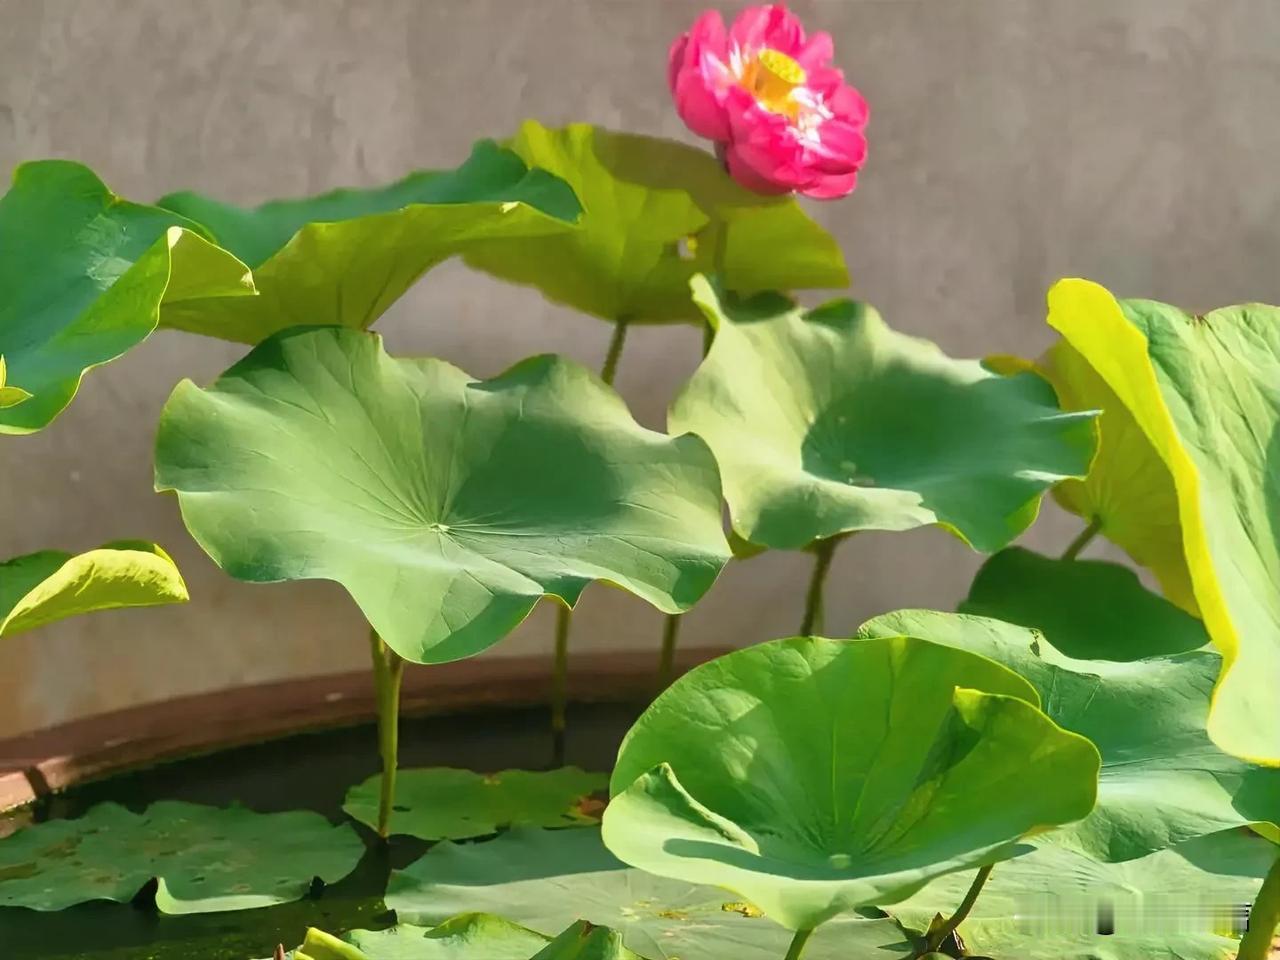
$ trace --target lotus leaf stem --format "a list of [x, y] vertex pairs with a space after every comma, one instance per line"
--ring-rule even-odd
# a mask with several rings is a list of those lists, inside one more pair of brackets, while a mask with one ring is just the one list
[[823, 629], [824, 612], [823, 607], [824, 587], [839, 539], [835, 537], [819, 541], [815, 549], [816, 559], [807, 594], [803, 618], [798, 635], [807, 636]]
[[799, 960], [802, 952], [808, 940], [813, 932], [813, 928], [796, 931], [789, 948], [785, 956], [785, 960]]
[[929, 936], [922, 951], [922, 956], [937, 952], [946, 939], [954, 933], [968, 916], [993, 869], [993, 865], [988, 865], [979, 870], [964, 898], [952, 916]]
[[1083, 550], [1100, 532], [1102, 524], [1101, 518], [1094, 517], [1085, 528], [1068, 546], [1061, 556], [1061, 560], [1075, 560]]
[[670, 685], [674, 678], [674, 658], [680, 629], [682, 621], [682, 614], [669, 614], [665, 619], [658, 679], [660, 691]]
[[607, 384], [612, 385], [615, 379], [619, 361], [625, 344], [629, 323], [629, 318], [621, 317], [614, 322], [612, 335], [601, 372], [601, 378]]
[[375, 630], [370, 629], [371, 652], [373, 661], [378, 723], [379, 750], [382, 764], [377, 834], [384, 839], [389, 836], [394, 801], [398, 758], [398, 729], [400, 698], [405, 661], [385, 643]]
[[[674, 659], [681, 623], [682, 614], [667, 615], [664, 627], [659, 669], [659, 688], [664, 689], [674, 680]], [[727, 242], [727, 224], [711, 226], [713, 273], [719, 282], [724, 284], [724, 264]], [[710, 351], [714, 337], [714, 330], [709, 319], [704, 319], [702, 326], [702, 357], [706, 357]]]
[[1267, 873], [1267, 875], [1250, 911], [1248, 924], [1236, 960], [1268, 960], [1272, 955], [1272, 946], [1275, 937], [1280, 928], [1280, 854]]
[[558, 604], [556, 612], [555, 645], [551, 716], [551, 722], [553, 738], [553, 761], [556, 766], [564, 765], [565, 756], [566, 709], [568, 686], [568, 645], [572, 616], [571, 608]]

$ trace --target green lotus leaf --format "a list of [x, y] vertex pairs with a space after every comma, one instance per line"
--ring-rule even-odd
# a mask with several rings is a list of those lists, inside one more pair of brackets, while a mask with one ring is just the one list
[[[1278, 848], [1248, 832], [1231, 831], [1206, 837], [1123, 864], [1104, 864], [1063, 848], [1046, 847], [995, 868], [960, 933], [970, 954], [1002, 960], [1233, 960], [1240, 945], [1231, 935], [1234, 921], [1238, 924], [1242, 907], [1253, 900]], [[949, 916], [960, 903], [974, 877], [970, 874], [953, 874], [933, 882], [910, 899], [889, 908], [907, 927], [922, 930], [937, 912]], [[1110, 924], [1113, 933], [1099, 932], [1099, 922]]]
[[484, 914], [469, 914], [453, 918], [433, 928], [402, 926], [379, 932], [355, 931], [347, 935], [344, 941], [316, 929], [309, 930], [305, 942], [294, 955], [294, 960], [641, 960], [644, 960], [624, 946], [617, 932], [582, 921], [575, 923], [554, 940], [495, 916]]
[[[397, 774], [395, 803], [389, 833], [411, 835], [425, 840], [462, 839], [487, 835], [514, 824], [527, 824], [551, 828], [595, 825], [599, 819], [582, 812], [582, 803], [591, 794], [607, 787], [607, 775], [589, 773], [573, 766], [545, 772], [508, 770], [489, 775], [454, 768], [402, 769]], [[356, 820], [377, 829], [381, 777], [377, 775], [350, 789], [343, 809]]]
[[351, 826], [334, 826], [317, 813], [301, 811], [263, 815], [240, 807], [223, 809], [166, 800], [152, 805], [141, 816], [113, 803], [98, 804], [80, 819], [47, 821], [0, 840], [0, 904], [50, 912], [92, 900], [130, 901], [151, 878], [159, 878], [155, 904], [165, 914], [186, 914], [249, 909], [291, 902], [306, 896], [316, 878], [332, 884], [352, 872], [365, 849]]
[[990, 557], [979, 571], [959, 611], [1038, 629], [1059, 651], [1073, 658], [1124, 661], [1193, 650], [1210, 644], [1202, 622], [1147, 589], [1129, 568], [1104, 561], [1051, 559], [1019, 547], [1011, 547]]
[[1102, 287], [1084, 280], [1063, 280], [1050, 289], [1048, 322], [1090, 365], [1130, 413], [1173, 477], [1186, 560], [1197, 605], [1212, 640], [1224, 657], [1208, 720], [1210, 735], [1226, 751], [1261, 763], [1280, 764], [1280, 698], [1274, 694], [1280, 671], [1280, 591], [1276, 590], [1276, 571], [1280, 569], [1280, 528], [1273, 520], [1280, 493], [1276, 438], [1280, 435], [1280, 394], [1273, 388], [1280, 377], [1280, 309], [1256, 305], [1228, 307], [1197, 317], [1152, 301], [1118, 301]]
[[[624, 865], [603, 847], [599, 829], [552, 831], [519, 826], [491, 841], [462, 844], [442, 842], [405, 870], [393, 872], [385, 901], [402, 922], [435, 923], [464, 911], [498, 911], [515, 922], [539, 931], [561, 931], [579, 918], [619, 931], [626, 947], [646, 957], [688, 960], [777, 960], [786, 953], [792, 934], [723, 890], [660, 877]], [[804, 960], [901, 960], [912, 952], [900, 929], [890, 920], [853, 917], [836, 919], [815, 932], [805, 949]]]
[[1085, 819], [1036, 838], [1035, 843], [1063, 845], [1105, 862], [1131, 860], [1196, 837], [1247, 824], [1280, 843], [1280, 770], [1249, 765], [1219, 750], [1205, 733], [1204, 720], [1221, 659], [1213, 652], [1201, 650], [1126, 663], [1071, 659], [1034, 631], [993, 620], [931, 611], [906, 610], [875, 618], [858, 630], [862, 637], [891, 637], [904, 634], [980, 654], [1007, 666], [1030, 682], [1041, 695], [1044, 712], [1062, 727], [1092, 740], [1102, 756], [1096, 807]]
[[[1038, 696], [1026, 681], [990, 659], [906, 636], [857, 641], [798, 638], [775, 641], [722, 656], [687, 673], [655, 700], [627, 734], [620, 749], [603, 824], [604, 841], [617, 857], [648, 872], [732, 889], [791, 930], [808, 930], [843, 911], [902, 900], [937, 876], [998, 861], [1022, 852], [1022, 836], [1086, 816], [1095, 802], [1099, 757], [1086, 739], [1060, 729], [1037, 709]], [[1035, 792], [1016, 786], [1036, 782]]]
[[841, 300], [809, 312], [775, 293], [743, 302], [722, 300], [704, 277], [693, 281], [693, 296], [717, 332], [709, 354], [672, 407], [668, 424], [673, 433], [693, 432], [707, 440], [719, 463], [735, 532], [749, 542], [791, 550], [844, 532], [869, 529], [904, 530], [936, 522], [985, 553], [1003, 547], [1034, 521], [1042, 493], [1061, 479], [1086, 473], [1094, 442], [1091, 413], [1061, 413], [1046, 382], [1030, 374], [1001, 378], [974, 362], [948, 359], [932, 344], [892, 332], [870, 306]]
[[422, 927], [404, 924], [382, 931], [353, 931], [343, 936], [346, 941], [361, 951], [368, 960], [492, 960], [528, 960], [548, 945], [550, 938], [491, 914], [471, 913], [451, 918], [434, 927]]
[[339, 190], [311, 198], [272, 202], [254, 209], [243, 209], [191, 193], [173, 194], [158, 203], [198, 221], [224, 246], [250, 265], [260, 296], [252, 300], [195, 300], [165, 308], [160, 319], [163, 326], [251, 344], [287, 327], [322, 323], [366, 329], [432, 266], [494, 237], [517, 238], [539, 244], [572, 229], [581, 209], [569, 186], [545, 172], [528, 168], [515, 154], [482, 140], [465, 163], [454, 171], [420, 171], [389, 186], [370, 190]]
[[1060, 340], [1049, 349], [1038, 369], [1051, 381], [1065, 410], [1100, 409], [1098, 451], [1085, 480], [1066, 480], [1053, 490], [1055, 499], [1068, 510], [1097, 525], [1101, 534], [1124, 549], [1135, 561], [1153, 572], [1166, 598], [1189, 613], [1198, 613], [1183, 549], [1177, 498], [1172, 476], [1129, 410], [1085, 359], [1068, 342]]
[[477, 381], [442, 360], [393, 360], [375, 335], [334, 327], [287, 331], [261, 344], [205, 391], [186, 381], [176, 388], [162, 414], [156, 449], [156, 487], [177, 492], [187, 527], [209, 555], [235, 578], [258, 582], [324, 578], [346, 586], [372, 626], [403, 657], [418, 662], [443, 662], [475, 654], [507, 635], [545, 594], [572, 606], [588, 582], [605, 579], [671, 614], [687, 609], [709, 588], [730, 555], [721, 524], [716, 467], [704, 445], [694, 437], [671, 438], [638, 427], [619, 396], [583, 367], [558, 357], [534, 357], [487, 381]]
[[246, 265], [200, 236], [196, 224], [167, 210], [130, 203], [114, 195], [88, 168], [68, 161], [39, 161], [18, 166], [11, 189], [0, 200], [0, 349], [15, 387], [4, 387], [0, 402], [0, 434], [27, 434], [47, 426], [72, 400], [86, 371], [114, 359], [144, 340], [156, 327], [161, 306], [173, 307], [192, 298], [214, 301], [252, 299], [253, 287]]
[[578, 921], [535, 955], [531, 960], [644, 960], [639, 955], [624, 946], [621, 934], [606, 927], [592, 925], [586, 921]]
[[765, 197], [738, 187], [711, 154], [673, 141], [613, 132], [581, 123], [554, 130], [528, 120], [509, 146], [529, 164], [549, 171], [569, 183], [585, 208], [580, 229], [543, 240], [502, 240], [470, 248], [464, 258], [469, 265], [503, 279], [536, 287], [548, 298], [605, 319], [647, 323], [700, 321], [700, 316], [688, 299], [689, 282], [695, 273], [720, 273], [730, 289], [748, 293], [771, 289], [834, 288], [847, 286], [848, 275], [837, 243], [789, 197]]
[[187, 602], [188, 594], [183, 578], [169, 556], [157, 545], [141, 541], [116, 541], [78, 555], [50, 550], [16, 557], [0, 564], [0, 638], [76, 615], [116, 608], [148, 606]]

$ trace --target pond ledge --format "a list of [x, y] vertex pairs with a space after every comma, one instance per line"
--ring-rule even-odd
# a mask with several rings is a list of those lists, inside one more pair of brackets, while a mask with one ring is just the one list
[[[360, 725], [376, 720], [376, 705], [369, 672], [363, 671], [247, 686], [162, 701], [82, 719], [0, 741], [0, 814], [75, 785], [162, 762], [277, 739], [298, 733]], [[551, 678], [548, 657], [494, 657], [467, 660], [406, 671], [402, 699], [402, 715], [417, 716], [536, 706], [550, 701]], [[573, 702], [646, 702], [655, 692], [657, 655], [651, 651], [573, 656], [570, 666], [569, 695]], [[719, 648], [691, 648], [677, 653], [676, 675], [726, 651]]]

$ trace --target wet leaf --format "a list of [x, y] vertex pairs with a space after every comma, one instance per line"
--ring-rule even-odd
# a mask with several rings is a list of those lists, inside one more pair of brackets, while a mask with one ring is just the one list
[[[501, 827], [522, 824], [552, 828], [594, 825], [600, 820], [580, 812], [580, 805], [587, 796], [608, 786], [608, 776], [569, 767], [545, 772], [508, 770], [486, 775], [467, 770], [444, 768], [398, 770], [390, 833], [412, 835], [426, 840], [463, 839], [495, 833]], [[376, 775], [349, 790], [343, 809], [352, 817], [375, 829], [377, 824], [381, 777]]]
[[151, 878], [159, 879], [155, 902], [162, 913], [181, 914], [250, 909], [295, 901], [307, 895], [315, 879], [334, 884], [354, 869], [365, 848], [351, 826], [334, 826], [318, 814], [307, 812], [261, 814], [237, 807], [222, 809], [167, 800], [154, 804], [142, 815], [111, 803], [100, 804], [78, 819], [49, 821], [20, 831], [0, 841], [0, 906], [18, 906], [49, 912], [92, 900], [130, 901]]

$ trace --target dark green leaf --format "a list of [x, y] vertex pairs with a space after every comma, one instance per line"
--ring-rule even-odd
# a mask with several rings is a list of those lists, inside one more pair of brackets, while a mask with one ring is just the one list
[[[199, 236], [193, 223], [169, 211], [130, 203], [116, 196], [86, 167], [67, 161], [40, 161], [18, 167], [11, 189], [0, 200], [0, 351], [13, 384], [0, 399], [0, 434], [26, 434], [47, 426], [72, 400], [86, 371], [116, 358], [146, 338], [155, 329], [162, 304], [174, 308], [193, 297], [215, 303], [250, 300], [254, 290], [245, 265]], [[27, 398], [10, 392], [19, 387]]]
[[1124, 661], [1193, 650], [1210, 643], [1202, 623], [1168, 601], [1147, 590], [1129, 568], [1103, 561], [1050, 559], [1019, 547], [1011, 547], [989, 558], [979, 572], [959, 610], [1037, 629], [1061, 652], [1073, 658]]

